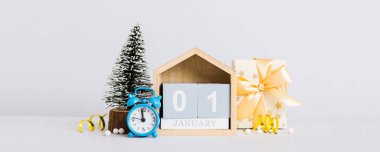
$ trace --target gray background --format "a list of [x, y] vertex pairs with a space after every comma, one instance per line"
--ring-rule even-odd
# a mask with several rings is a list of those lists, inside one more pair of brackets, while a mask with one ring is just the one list
[[[193, 47], [198, 47], [228, 65], [235, 59], [248, 59], [252, 57], [261, 57], [287, 60], [293, 82], [289, 87], [289, 94], [303, 102], [304, 107], [289, 108], [289, 124], [320, 125], [338, 124], [344, 126], [349, 126], [353, 124], [372, 126], [373, 131], [380, 129], [378, 124], [380, 73], [377, 68], [380, 64], [379, 58], [380, 40], [379, 0], [273, 0], [229, 1], [217, 0], [213, 1], [195, 0], [185, 2], [175, 1], [131, 1], [67, 0], [63, 1], [53, 0], [0, 0], [0, 116], [87, 116], [104, 110], [105, 106], [101, 99], [105, 90], [105, 83], [121, 47], [128, 36], [130, 28], [138, 22], [142, 25], [150, 71]], [[372, 131], [356, 129], [345, 129], [360, 134], [354, 137], [368, 139]], [[319, 135], [305, 136], [305, 140], [314, 137]], [[346, 135], [343, 133], [336, 136]]]

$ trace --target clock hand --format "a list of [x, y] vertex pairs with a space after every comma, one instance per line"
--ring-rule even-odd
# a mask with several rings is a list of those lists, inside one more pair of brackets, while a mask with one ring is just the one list
[[142, 115], [141, 121], [144, 122], [145, 122], [144, 113], [142, 109], [141, 110], [141, 117]]
[[132, 117], [133, 120], [137, 119], [142, 120], [140, 118]]

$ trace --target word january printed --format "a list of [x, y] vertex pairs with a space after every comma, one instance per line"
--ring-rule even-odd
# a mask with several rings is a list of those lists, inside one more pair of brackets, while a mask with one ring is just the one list
[[228, 129], [229, 125], [229, 119], [227, 118], [206, 118], [208, 119], [203, 118], [199, 118], [197, 119], [161, 119], [161, 128], [164, 129]]
[[196, 120], [192, 119], [194, 120], [175, 120], [175, 122], [174, 126], [181, 127], [190, 127], [195, 128], [193, 127], [206, 128], [211, 128], [215, 126], [216, 120], [204, 120], [198, 121], [200, 120]]

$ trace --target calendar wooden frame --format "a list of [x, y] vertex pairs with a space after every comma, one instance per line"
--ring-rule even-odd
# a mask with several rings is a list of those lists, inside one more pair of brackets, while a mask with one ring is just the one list
[[154, 82], [153, 86], [156, 91], [162, 94], [162, 83], [221, 83], [230, 84], [230, 124], [229, 129], [221, 130], [212, 129], [208, 130], [169, 130], [158, 129], [157, 131], [159, 135], [168, 136], [229, 136], [236, 135], [236, 116], [237, 118], [236, 109], [236, 75], [234, 70], [230, 67], [224, 64], [197, 48], [193, 48], [187, 52], [158, 68], [154, 72]]

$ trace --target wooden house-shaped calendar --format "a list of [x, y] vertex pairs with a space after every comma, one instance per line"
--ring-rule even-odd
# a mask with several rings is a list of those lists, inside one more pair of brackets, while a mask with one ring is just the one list
[[153, 88], [163, 96], [162, 105], [160, 112], [161, 124], [158, 130], [159, 135], [173, 136], [177, 135], [186, 136], [222, 136], [235, 135], [236, 129], [236, 78], [234, 70], [197, 48], [194, 48], [184, 54], [165, 64], [154, 71], [154, 81]]

